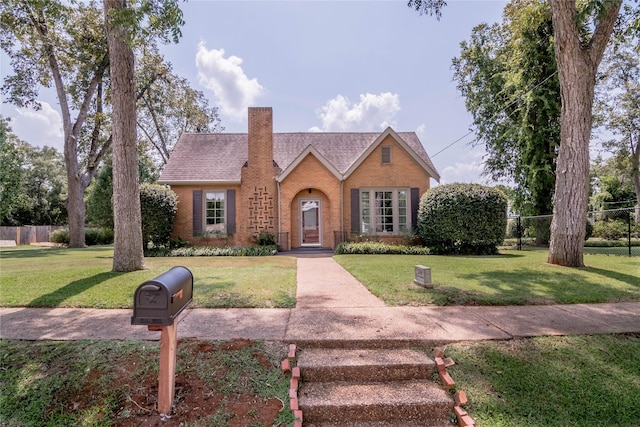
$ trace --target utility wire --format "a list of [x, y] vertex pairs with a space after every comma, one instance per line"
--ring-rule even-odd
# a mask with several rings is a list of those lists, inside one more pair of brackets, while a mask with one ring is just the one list
[[[468, 133], [446, 146], [442, 149], [431, 156], [431, 159], [435, 157], [439, 154], [453, 146], [471, 134], [475, 132], [475, 129], [471, 129]], [[541, 86], [550, 79], [558, 73], [557, 70], [543, 80], [535, 86], [527, 91], [523, 96], [533, 91]], [[491, 117], [490, 121], [494, 119], [501, 113], [519, 101], [519, 99], [515, 99], [500, 110], [500, 112], [495, 114]]]

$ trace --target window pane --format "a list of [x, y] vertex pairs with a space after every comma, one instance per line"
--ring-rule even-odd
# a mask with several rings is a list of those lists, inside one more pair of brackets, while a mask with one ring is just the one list
[[224, 231], [225, 229], [224, 223], [225, 211], [225, 199], [224, 201], [225, 193], [223, 192], [206, 192], [205, 195], [206, 200], [205, 207], [205, 223], [207, 231]]
[[365, 234], [369, 233], [371, 229], [371, 222], [370, 215], [371, 217], [370, 206], [370, 193], [366, 191], [361, 191], [361, 199], [360, 203], [361, 209], [361, 233]]
[[407, 194], [406, 190], [398, 190], [398, 228], [399, 232], [404, 232], [408, 231], [407, 218]]
[[375, 191], [375, 210], [376, 232], [393, 232], [393, 191]]

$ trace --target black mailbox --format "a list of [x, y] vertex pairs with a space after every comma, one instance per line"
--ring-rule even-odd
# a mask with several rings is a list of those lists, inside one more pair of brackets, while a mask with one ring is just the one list
[[173, 324], [174, 320], [192, 300], [193, 286], [193, 275], [186, 267], [176, 266], [156, 278], [144, 282], [135, 290], [133, 313], [131, 320], [131, 325], [155, 325], [168, 326]]

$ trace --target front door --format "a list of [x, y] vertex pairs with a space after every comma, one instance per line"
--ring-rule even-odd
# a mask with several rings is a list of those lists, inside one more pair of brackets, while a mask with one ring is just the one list
[[301, 246], [321, 246], [320, 214], [320, 200], [304, 199], [300, 201], [301, 227]]

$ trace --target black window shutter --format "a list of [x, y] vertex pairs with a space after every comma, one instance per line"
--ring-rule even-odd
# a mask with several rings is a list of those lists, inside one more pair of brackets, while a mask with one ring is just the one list
[[411, 224], [413, 229], [416, 230], [418, 223], [418, 211], [420, 199], [419, 188], [411, 188], [410, 191], [411, 215]]
[[351, 233], [360, 233], [360, 208], [359, 204], [360, 198], [360, 192], [358, 188], [352, 188], [351, 191]]
[[227, 230], [227, 234], [231, 235], [236, 233], [236, 190], [231, 189], [227, 190], [226, 197], [227, 213], [226, 211], [227, 218], [227, 222], [226, 226]]
[[193, 190], [192, 196], [193, 210], [193, 236], [199, 236], [202, 232], [203, 222], [202, 213], [203, 215], [202, 200], [202, 190]]

